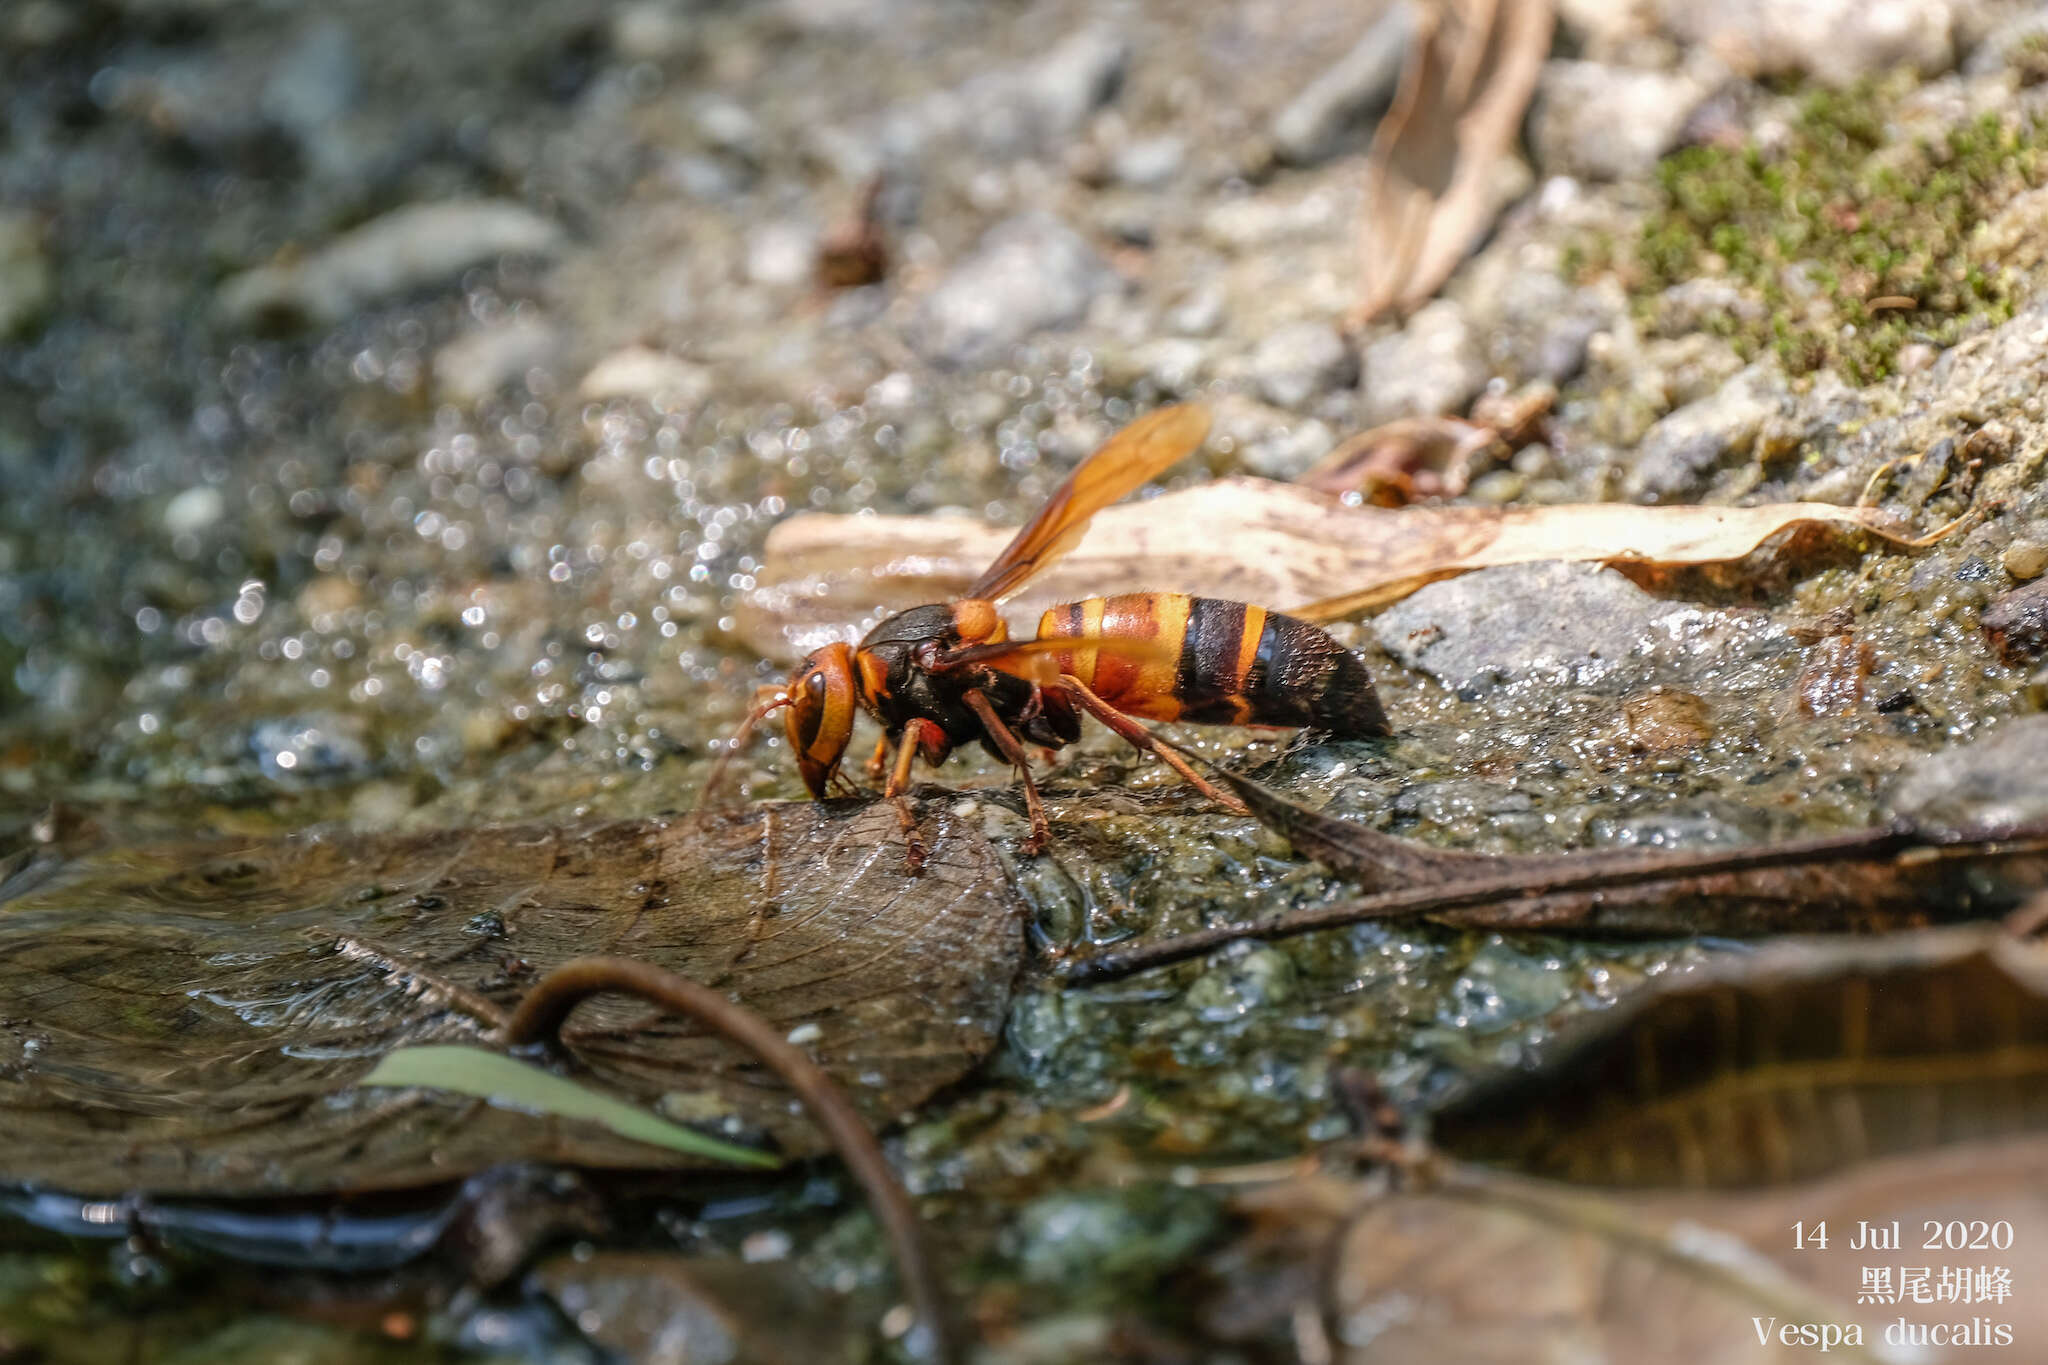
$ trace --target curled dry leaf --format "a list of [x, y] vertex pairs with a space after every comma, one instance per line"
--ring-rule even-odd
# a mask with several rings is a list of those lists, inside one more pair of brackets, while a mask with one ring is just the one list
[[1553, 22], [1552, 0], [1441, 0], [1423, 7], [1393, 105], [1379, 126], [1369, 155], [1361, 255], [1364, 288], [1351, 320], [1361, 324], [1389, 310], [1409, 311], [1429, 299], [1501, 211], [1495, 166], [1513, 147], [1549, 48]]
[[[1916, 546], [1878, 509], [1803, 503], [1740, 507], [1585, 505], [1521, 508], [1438, 506], [1401, 508], [1349, 507], [1332, 496], [1266, 480], [1233, 477], [1099, 512], [1081, 543], [1008, 602], [1005, 615], [1027, 635], [1045, 606], [1102, 594], [1142, 590], [1185, 592], [1277, 607], [1314, 620], [1331, 620], [1394, 601], [1429, 582], [1481, 568], [1548, 560], [1683, 566], [1742, 558], [1778, 533], [1812, 524], [1868, 532], [1897, 545]], [[856, 639], [881, 615], [961, 596], [1014, 532], [973, 519], [805, 514], [784, 520], [769, 534], [759, 586], [743, 599], [736, 628], [743, 642], [766, 657], [789, 661], [831, 641]]]
[[[437, 1091], [356, 1088], [382, 1055], [404, 1045], [481, 1043], [539, 972], [594, 950], [638, 957], [730, 995], [794, 1039], [851, 1093], [871, 1124], [886, 1125], [965, 1073], [994, 1046], [1023, 949], [1020, 908], [984, 835], [937, 805], [921, 810], [926, 874], [909, 876], [894, 811], [886, 804], [798, 803], [692, 820], [631, 821], [568, 829], [517, 827], [390, 837], [303, 837], [280, 842], [157, 846], [17, 869], [0, 904], [0, 1045], [1, 1178], [84, 1192], [274, 1193], [434, 1184], [502, 1161], [539, 1160], [604, 1168], [702, 1164], [702, 1160], [627, 1139], [589, 1122], [514, 1112]], [[812, 1155], [825, 1144], [780, 1084], [727, 1042], [640, 1003], [606, 999], [585, 1006], [560, 1036], [580, 1083], [684, 1122], [735, 1120], [742, 1132], [767, 1130], [786, 1154]]]
[[1420, 500], [1461, 495], [1483, 460], [1509, 454], [1536, 440], [1556, 397], [1555, 388], [1541, 383], [1512, 394], [1480, 398], [1469, 419], [1445, 415], [1399, 418], [1348, 438], [1297, 480], [1304, 487], [1331, 494], [1356, 493], [1375, 506], [1398, 507]]

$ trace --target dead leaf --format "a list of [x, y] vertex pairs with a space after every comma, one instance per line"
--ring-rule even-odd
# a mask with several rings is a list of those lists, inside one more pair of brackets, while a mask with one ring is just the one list
[[[120, 850], [16, 873], [0, 914], [0, 1128], [0, 1178], [86, 1192], [274, 1193], [432, 1184], [508, 1160], [627, 1167], [699, 1164], [580, 1121], [516, 1113], [440, 1092], [354, 1088], [383, 1054], [406, 1044], [476, 1044], [541, 971], [594, 950], [635, 956], [724, 991], [786, 1031], [850, 1092], [870, 1122], [886, 1126], [971, 1068], [994, 1046], [1023, 949], [1020, 908], [984, 835], [937, 805], [922, 812], [926, 875], [909, 877], [893, 810], [885, 803], [770, 804], [697, 822], [652, 819], [567, 829], [519, 827], [374, 838], [309, 836], [271, 843], [177, 845]], [[768, 1131], [786, 1154], [812, 1155], [824, 1142], [777, 1082], [727, 1043], [638, 1003], [609, 999], [585, 1004], [561, 1037], [580, 1083], [675, 1120]]]
[[1453, 416], [1401, 418], [1347, 439], [1298, 480], [1303, 486], [1333, 495], [1356, 491], [1367, 502], [1380, 507], [1398, 507], [1431, 498], [1459, 496], [1468, 486], [1475, 461], [1498, 442], [1495, 430]]
[[[1595, 1017], [1533, 1067], [1471, 1087], [1434, 1116], [1431, 1151], [1353, 1176], [1341, 1168], [1249, 1188], [1235, 1202], [1249, 1227], [1222, 1255], [1232, 1294], [1207, 1309], [1212, 1327], [1241, 1341], [1291, 1321], [1303, 1359], [1350, 1365], [1411, 1361], [1625, 1360], [1650, 1365], [1765, 1365], [1794, 1345], [1846, 1360], [1958, 1360], [2048, 1334], [2048, 1305], [2019, 1289], [2048, 1271], [2048, 1108], [2040, 1099], [2048, 1054], [2048, 949], [1982, 926], [1883, 939], [1792, 942], [1657, 986]], [[1917, 1297], [1903, 1279], [1911, 1266], [1928, 1277]], [[1972, 1272], [2007, 1273], [2008, 1293]], [[1472, 1166], [1471, 1160], [1512, 1163], [1513, 1173]]]
[[[1947, 1324], [1941, 1343], [1965, 1346], [1957, 1324], [1991, 1347], [2001, 1322], [2018, 1342], [2039, 1338], [2048, 1317], [2025, 1297], [1998, 1304], [1932, 1300], [1927, 1303], [1857, 1303], [1865, 1265], [1999, 1262], [2019, 1277], [2047, 1270], [2037, 1248], [2048, 1235], [2048, 1199], [2035, 1193], [2048, 1169], [2048, 1141], [2034, 1140], [1921, 1154], [1843, 1180], [1749, 1195], [1614, 1196], [1457, 1166], [1432, 1187], [1375, 1197], [1369, 1186], [1323, 1178], [1319, 1194], [1288, 1187], [1246, 1197], [1245, 1210], [1271, 1224], [1302, 1217], [1293, 1255], [1316, 1266], [1321, 1293], [1297, 1304], [1294, 1322], [1303, 1357], [1343, 1365], [1399, 1365], [1424, 1359], [1498, 1365], [1571, 1360], [1627, 1361], [1634, 1365], [1770, 1365], [1796, 1349], [1828, 1360], [1900, 1362], [1975, 1358], [1975, 1351], [1908, 1353], [1900, 1324]], [[2001, 1218], [2012, 1225], [2015, 1251], [1946, 1254], [1917, 1250], [1924, 1221], [1989, 1224]], [[1848, 1247], [1860, 1221], [1888, 1229], [1893, 1218], [1914, 1235], [1913, 1250], [1896, 1253]], [[1826, 1220], [1829, 1247], [1794, 1246], [1794, 1227]], [[1353, 1211], [1326, 1240], [1327, 1208], [1349, 1195]]]
[[1549, 47], [1553, 21], [1551, 0], [1441, 0], [1420, 10], [1415, 38], [1392, 106], [1378, 127], [1369, 156], [1361, 253], [1363, 289], [1351, 321], [1358, 326], [1389, 310], [1410, 311], [1432, 296], [1489, 226], [1502, 206], [1496, 190], [1496, 164], [1512, 150]]
[[1663, 1188], [1751, 1186], [1817, 1178], [1863, 1160], [2048, 1128], [2048, 949], [1979, 927], [1880, 938], [1786, 942], [1638, 995], [1589, 1021], [1539, 1068], [1478, 1085], [1435, 1115], [1433, 1138], [1449, 1154], [1579, 1183]]
[[1304, 487], [1331, 494], [1356, 493], [1373, 506], [1400, 507], [1419, 500], [1462, 495], [1483, 456], [1498, 458], [1520, 449], [1538, 437], [1557, 396], [1553, 386], [1538, 383], [1511, 394], [1485, 395], [1475, 402], [1470, 420], [1446, 415], [1396, 419], [1346, 439], [1296, 481]]
[[[1348, 507], [1332, 496], [1252, 477], [1210, 482], [1100, 512], [1079, 546], [1010, 601], [1006, 615], [1027, 636], [1045, 607], [1098, 595], [1143, 590], [1183, 592], [1272, 606], [1315, 620], [1333, 620], [1395, 601], [1429, 582], [1486, 567], [1554, 559], [1661, 566], [1740, 559], [1777, 534], [1812, 524], [1871, 533], [1895, 545], [1915, 546], [1877, 509], [1805, 503], [1740, 507], [1585, 505], [1521, 508], [1438, 506], [1400, 508]], [[1014, 530], [971, 519], [804, 514], [781, 521], [768, 537], [758, 588], [745, 595], [738, 613], [738, 637], [762, 656], [790, 662], [833, 640], [856, 640], [882, 615], [960, 596], [1008, 541]]]

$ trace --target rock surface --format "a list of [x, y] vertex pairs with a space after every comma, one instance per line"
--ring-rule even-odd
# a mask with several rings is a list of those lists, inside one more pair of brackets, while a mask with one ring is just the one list
[[1699, 82], [1684, 74], [1627, 69], [1580, 61], [1551, 61], [1540, 78], [1531, 131], [1538, 161], [1546, 171], [1603, 180], [1615, 180], [1647, 174], [1661, 156], [1678, 144], [1694, 108], [1706, 92]]
[[1661, 601], [1642, 591], [1620, 573], [1595, 565], [1548, 562], [1487, 569], [1424, 587], [1375, 619], [1373, 630], [1381, 647], [1402, 663], [1426, 673], [1465, 697], [1479, 696], [1498, 688], [1569, 687], [1618, 694], [1644, 688], [1667, 673], [1684, 671], [1685, 660], [1715, 654], [1764, 658], [1785, 650], [1783, 634], [1764, 621]]
[[1733, 69], [1753, 75], [1807, 74], [1830, 84], [1845, 85], [1894, 67], [1905, 66], [1932, 75], [1953, 65], [1955, 10], [1946, 0], [1728, 0], [1724, 3], [1700, 4], [1685, 0], [1663, 0], [1663, 24], [1682, 40], [1699, 44]]
[[1338, 60], [1319, 74], [1273, 117], [1270, 134], [1276, 152], [1285, 160], [1300, 165], [1311, 164], [1343, 151], [1362, 149], [1364, 125], [1385, 111], [1392, 101], [1404, 58], [1415, 30], [1415, 12], [1408, 0], [1396, 0]]
[[1623, 486], [1633, 500], [1656, 502], [1678, 499], [1701, 492], [1724, 461], [1747, 454], [1769, 421], [1786, 409], [1791, 395], [1784, 379], [1774, 366], [1762, 363], [1747, 368], [1712, 393], [1676, 410], [1656, 423], [1643, 437]]
[[1334, 390], [1347, 388], [1357, 381], [1360, 361], [1344, 338], [1328, 323], [1302, 322], [1285, 326], [1263, 338], [1251, 359], [1252, 372], [1261, 396], [1278, 407], [1298, 409]]
[[2048, 716], [2037, 715], [2008, 721], [1969, 742], [1920, 759], [1900, 775], [1887, 796], [1890, 809], [1944, 828], [1995, 827], [2048, 820]]
[[332, 324], [367, 306], [414, 290], [447, 282], [465, 269], [513, 253], [544, 256], [562, 249], [567, 237], [557, 225], [519, 205], [501, 201], [449, 201], [397, 209], [334, 240], [295, 263], [262, 266], [230, 278], [219, 288], [218, 307], [226, 324], [237, 328], [298, 324]]
[[1371, 426], [1403, 417], [1461, 412], [1484, 386], [1489, 371], [1477, 335], [1460, 308], [1446, 299], [1425, 305], [1399, 330], [1373, 340], [1366, 346], [1362, 361], [1362, 424]]
[[1084, 239], [1051, 214], [1033, 211], [992, 227], [977, 247], [935, 287], [920, 309], [916, 332], [919, 349], [933, 363], [955, 369], [997, 363], [1007, 348], [1037, 333], [1079, 323], [1096, 297], [1115, 286], [1116, 274]]

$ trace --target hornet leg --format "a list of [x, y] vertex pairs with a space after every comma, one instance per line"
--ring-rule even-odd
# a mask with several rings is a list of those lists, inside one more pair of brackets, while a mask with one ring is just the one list
[[[943, 740], [943, 734], [931, 721], [916, 718], [908, 722], [902, 735], [895, 763], [885, 786], [884, 795], [894, 806], [906, 840], [908, 864], [913, 875], [922, 871], [928, 853], [917, 831], [915, 816], [903, 794], [909, 782], [912, 764], [922, 745], [926, 747]], [[924, 732], [928, 730], [938, 732], [928, 738]]]
[[1235, 813], [1250, 814], [1249, 810], [1239, 799], [1217, 787], [1199, 775], [1177, 751], [1158, 740], [1144, 727], [1117, 710], [1094, 693], [1087, 685], [1071, 675], [1062, 675], [1061, 684], [1074, 694], [1081, 705], [1118, 735], [1134, 746], [1158, 756], [1212, 801]]
[[979, 689], [969, 689], [964, 694], [964, 699], [980, 720], [988, 734], [1017, 769], [1022, 782], [1031, 832], [1023, 846], [1023, 852], [1031, 856], [1042, 852], [1050, 840], [1049, 823], [1028, 764], [1028, 758], [1018, 738], [1002, 720], [984, 694]]

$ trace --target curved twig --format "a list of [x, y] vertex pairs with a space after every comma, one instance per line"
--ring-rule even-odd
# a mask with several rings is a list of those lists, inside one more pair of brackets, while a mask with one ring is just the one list
[[555, 1037], [572, 1010], [594, 995], [623, 992], [683, 1014], [754, 1054], [795, 1093], [864, 1190], [891, 1243], [900, 1274], [924, 1335], [925, 1357], [939, 1365], [951, 1365], [959, 1359], [944, 1310], [944, 1302], [913, 1205], [869, 1128], [836, 1082], [763, 1018], [706, 986], [653, 965], [626, 958], [595, 956], [570, 960], [547, 974], [527, 993], [501, 1034], [507, 1045], [521, 1046]]

